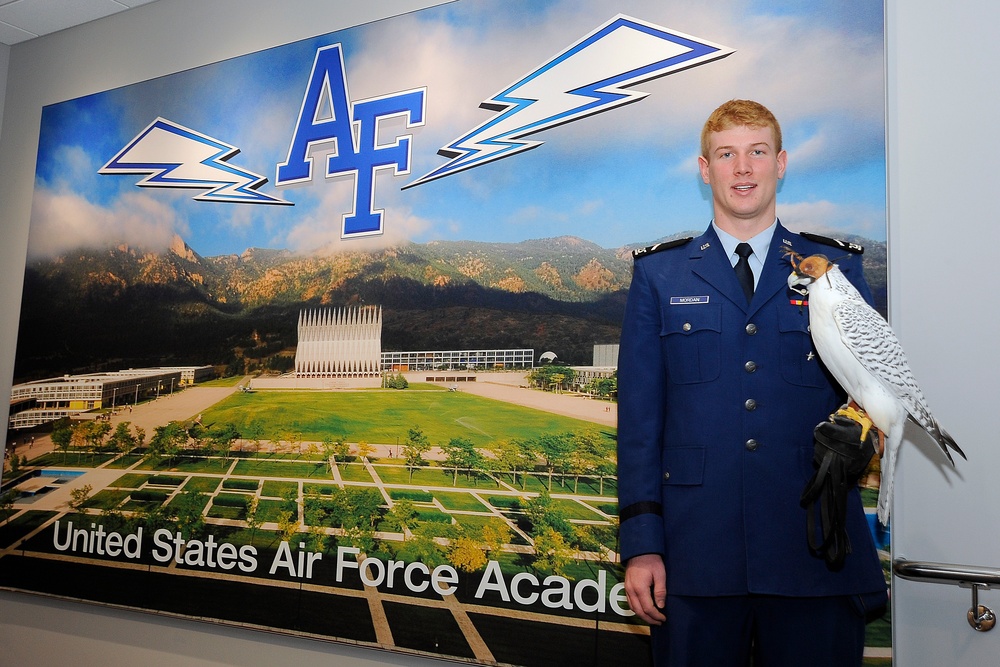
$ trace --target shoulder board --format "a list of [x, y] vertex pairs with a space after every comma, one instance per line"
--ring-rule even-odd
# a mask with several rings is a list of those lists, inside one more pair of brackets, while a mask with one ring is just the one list
[[686, 237], [680, 239], [659, 243], [643, 248], [633, 250], [632, 253], [633, 258], [636, 259], [652, 254], [672, 248], [684, 245], [691, 241], [694, 237]]
[[799, 232], [800, 235], [809, 240], [825, 245], [831, 246], [855, 254], [863, 254], [865, 248], [858, 244], [837, 239], [835, 239], [807, 232]]

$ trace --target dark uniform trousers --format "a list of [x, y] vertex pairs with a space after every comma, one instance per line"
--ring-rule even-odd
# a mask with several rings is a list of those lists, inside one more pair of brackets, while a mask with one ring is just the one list
[[804, 256], [821, 253], [831, 258], [870, 302], [871, 295], [862, 273], [860, 252], [830, 246], [834, 242], [791, 233], [778, 223], [753, 297], [749, 305], [713, 227], [696, 239], [637, 256], [623, 326], [619, 358], [619, 452], [620, 555], [623, 559], [654, 552], [664, 557], [668, 583], [667, 623], [652, 630], [658, 665], [742, 665], [753, 643], [756, 667], [779, 665], [856, 665], [863, 644], [864, 610], [884, 604], [887, 588], [857, 492], [849, 497], [847, 530], [852, 549], [842, 569], [834, 572], [808, 551], [805, 511], [799, 505], [799, 496], [812, 474], [813, 429], [845, 400], [816, 356], [808, 329], [808, 302], [786, 286], [791, 267], [782, 250], [787, 246]]

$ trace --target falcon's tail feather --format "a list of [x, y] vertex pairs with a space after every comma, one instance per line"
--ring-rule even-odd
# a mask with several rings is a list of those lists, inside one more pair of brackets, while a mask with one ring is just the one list
[[940, 425], [932, 416], [931, 422], [928, 426], [924, 427], [927, 433], [935, 440], [954, 467], [955, 463], [949, 449], [950, 448], [959, 454], [962, 458], [967, 460], [967, 456], [957, 443]]
[[897, 452], [902, 439], [902, 428], [897, 428], [886, 434], [886, 440], [884, 452], [881, 463], [881, 475], [877, 505], [877, 514], [879, 522], [884, 526], [889, 526], [890, 507], [893, 490], [893, 478]]

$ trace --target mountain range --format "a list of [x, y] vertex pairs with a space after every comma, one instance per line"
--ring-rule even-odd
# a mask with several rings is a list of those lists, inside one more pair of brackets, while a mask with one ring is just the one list
[[[26, 266], [15, 368], [15, 382], [67, 374], [156, 365], [191, 364], [225, 366], [232, 372], [289, 367], [296, 343], [296, 327], [300, 310], [365, 305], [381, 305], [383, 314], [382, 350], [533, 348], [536, 355], [552, 350], [566, 364], [591, 364], [594, 344], [617, 343], [631, 271], [630, 246], [610, 250], [576, 237], [564, 236], [513, 243], [446, 241], [407, 244], [374, 252], [350, 252], [327, 256], [299, 256], [283, 250], [249, 249], [238, 255], [202, 257], [177, 236], [169, 250], [155, 253], [127, 246], [73, 252], [54, 259], [32, 261]], [[866, 271], [883, 313], [885, 301], [885, 245], [861, 239], [850, 239], [867, 244]]]

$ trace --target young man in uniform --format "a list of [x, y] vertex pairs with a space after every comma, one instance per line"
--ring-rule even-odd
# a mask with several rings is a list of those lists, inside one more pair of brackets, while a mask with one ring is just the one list
[[810, 235], [792, 234], [776, 219], [776, 191], [787, 165], [779, 124], [769, 110], [753, 101], [731, 100], [714, 111], [704, 126], [699, 164], [703, 181], [711, 187], [714, 218], [704, 235], [637, 251], [621, 340], [619, 364], [619, 454], [620, 554], [626, 565], [626, 590], [631, 608], [650, 624], [655, 664], [688, 667], [749, 665], [752, 655], [755, 667], [841, 667], [861, 664], [866, 614], [885, 604], [886, 585], [857, 492], [848, 499], [847, 531], [852, 549], [838, 570], [810, 553], [800, 494], [813, 473], [813, 429], [841, 406], [845, 396], [817, 359], [808, 330], [808, 306], [786, 286], [791, 267], [782, 250], [788, 247], [803, 256], [827, 253], [868, 300], [872, 300], [862, 272], [861, 248]]

